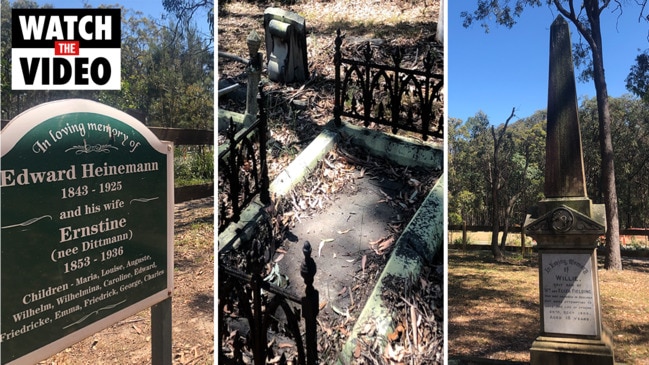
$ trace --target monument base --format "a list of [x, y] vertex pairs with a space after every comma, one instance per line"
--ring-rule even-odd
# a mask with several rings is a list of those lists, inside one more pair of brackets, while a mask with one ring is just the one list
[[577, 365], [581, 364], [596, 365], [614, 365], [614, 354], [609, 332], [605, 328], [601, 340], [573, 338], [542, 336], [537, 337], [530, 350], [531, 356], [530, 365]]
[[550, 198], [546, 198], [538, 202], [540, 211], [539, 213], [544, 214], [562, 206], [566, 206], [571, 208], [587, 216], [592, 216], [592, 211], [593, 205], [591, 200], [587, 197], [572, 197]]

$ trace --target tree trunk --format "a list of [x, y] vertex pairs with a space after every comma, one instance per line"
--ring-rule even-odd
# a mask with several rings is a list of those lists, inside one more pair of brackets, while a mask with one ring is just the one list
[[506, 249], [506, 245], [508, 233], [510, 218], [509, 220], [509, 216], [506, 215], [504, 218], [503, 233], [500, 244], [500, 249], [503, 253]]
[[606, 240], [607, 251], [605, 261], [605, 268], [612, 270], [622, 270], [622, 265], [620, 251], [618, 203], [615, 181], [614, 158], [611, 133], [611, 125], [607, 87], [605, 79], [600, 21], [601, 11], [608, 5], [605, 5], [600, 9], [598, 0], [584, 0], [583, 4], [590, 26], [585, 26], [577, 17], [572, 1], [569, 1], [570, 11], [564, 8], [559, 0], [552, 1], [561, 13], [570, 19], [587, 42], [591, 50], [593, 66], [593, 78], [595, 84], [600, 134], [599, 138], [600, 144], [602, 180], [607, 225]]
[[614, 158], [611, 131], [611, 125], [608, 95], [603, 64], [603, 57], [601, 33], [599, 18], [600, 11], [598, 7], [599, 2], [595, 0], [590, 0], [586, 6], [587, 14], [591, 25], [592, 43], [590, 43], [593, 59], [593, 76], [595, 85], [598, 111], [600, 149], [602, 161], [602, 178], [605, 203], [607, 227], [606, 238], [607, 251], [605, 262], [605, 268], [611, 270], [622, 270], [622, 266], [620, 250], [619, 229], [618, 203], [615, 179]]
[[498, 244], [499, 227], [497, 219], [495, 219], [493, 229], [492, 228], [491, 248], [494, 258], [497, 262], [502, 262], [505, 260], [504, 255]]
[[499, 262], [504, 261], [504, 256], [498, 245], [499, 226], [499, 222], [498, 215], [500, 209], [498, 196], [499, 194], [499, 176], [500, 174], [499, 167], [496, 160], [497, 160], [498, 150], [496, 146], [494, 149], [494, 165], [493, 170], [492, 193], [492, 226], [491, 249], [495, 260]]
[[[503, 252], [506, 247], [508, 232], [515, 204], [522, 192], [519, 191], [510, 198], [505, 209], [504, 226], [503, 231], [503, 235], [501, 241], [500, 248]], [[525, 176], [527, 169], [527, 161], [525, 166], [523, 176]]]
[[498, 215], [500, 211], [499, 192], [502, 188], [501, 173], [500, 168], [499, 155], [502, 139], [505, 137], [508, 124], [515, 115], [515, 108], [513, 108], [502, 129], [497, 137], [494, 125], [491, 126], [491, 132], [494, 142], [493, 165], [490, 170], [491, 176], [492, 200], [492, 226], [491, 249], [495, 260], [502, 263], [505, 259], [503, 253], [498, 244], [499, 224], [499, 219]]

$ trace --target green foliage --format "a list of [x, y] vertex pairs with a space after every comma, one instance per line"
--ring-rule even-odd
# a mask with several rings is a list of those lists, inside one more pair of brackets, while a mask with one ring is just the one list
[[174, 159], [174, 168], [175, 186], [181, 186], [199, 184], [213, 181], [214, 173], [214, 148], [205, 146], [195, 147], [181, 146], [175, 148]]
[[[456, 238], [455, 237], [451, 243], [451, 244], [457, 248], [462, 248], [464, 245], [464, 243], [461, 236]], [[469, 245], [471, 245], [475, 243], [472, 241], [470, 235], [469, 237], [468, 235], [466, 244]]]
[[[649, 105], [628, 95], [621, 98], [609, 98], [609, 109], [611, 120], [612, 139], [615, 152], [615, 158], [616, 182], [618, 194], [620, 223], [622, 227], [649, 227], [649, 187], [646, 183], [646, 172], [649, 166]], [[602, 203], [604, 199], [604, 192], [601, 186], [601, 162], [600, 147], [598, 139], [599, 128], [596, 98], [584, 100], [580, 107], [580, 117], [582, 132], [582, 140], [587, 188], [590, 197], [596, 203]]]
[[636, 63], [631, 67], [630, 72], [626, 79], [626, 88], [635, 95], [640, 97], [647, 103], [649, 103], [649, 50], [646, 50], [636, 57]]
[[[520, 247], [521, 243], [521, 237], [519, 233], [513, 234], [514, 233], [509, 233], [507, 237], [506, 245], [509, 246]], [[525, 239], [525, 246], [527, 247], [531, 247], [533, 242], [532, 238], [526, 236]]]
[[[490, 130], [489, 118], [481, 111], [473, 117], [468, 118], [466, 122], [451, 117], [449, 123], [449, 217], [452, 213], [458, 215], [470, 225], [487, 225], [492, 223], [491, 198], [492, 187], [491, 168], [493, 161], [493, 148], [494, 140]], [[533, 116], [521, 119], [508, 126], [507, 132], [502, 142], [499, 159], [501, 179], [495, 183], [500, 184], [500, 203], [503, 209], [495, 213], [500, 217], [510, 216], [512, 223], [522, 223], [528, 207], [536, 204], [542, 191], [545, 150], [545, 112], [537, 112]], [[494, 131], [497, 135], [503, 126], [494, 127]]]
[[[618, 189], [619, 215], [621, 227], [649, 227], [649, 186], [646, 173], [649, 169], [649, 104], [629, 95], [609, 100], [613, 141], [615, 152], [616, 184]], [[484, 126], [485, 116], [478, 112], [477, 117], [468, 118], [466, 122], [452, 118], [449, 122], [449, 222], [451, 217], [458, 221], [450, 224], [459, 224], [465, 219], [468, 225], [481, 225], [490, 224], [489, 199], [490, 189], [486, 182], [491, 148], [493, 141], [484, 137], [489, 133]], [[523, 191], [516, 199], [511, 221], [514, 224], [521, 224], [530, 208], [543, 198], [545, 155], [546, 115], [544, 111], [538, 111], [532, 116], [518, 120], [507, 129], [511, 134], [511, 142], [506, 144], [504, 154], [509, 155], [505, 169], [505, 185], [503, 201], [512, 197], [519, 191]], [[582, 100], [579, 111], [586, 182], [589, 198], [596, 204], [604, 203], [604, 192], [602, 187], [601, 160], [599, 140], [599, 125], [596, 98]]]
[[213, 179], [214, 173], [214, 152], [213, 148], [207, 148], [205, 147], [200, 149], [197, 153], [195, 153], [191, 162], [191, 170], [197, 178], [206, 179]]
[[161, 25], [159, 20], [145, 17], [142, 13], [122, 8], [121, 73], [122, 82], [121, 90], [101, 91], [12, 91], [10, 83], [11, 79], [11, 6], [20, 7], [39, 7], [36, 3], [29, 1], [16, 1], [11, 4], [6, 0], [2, 0], [2, 30], [1, 67], [3, 119], [10, 119], [29, 108], [48, 101], [69, 98], [84, 98], [98, 101], [146, 119], [147, 125], [202, 129], [213, 129], [214, 111], [213, 99], [214, 91], [214, 60], [212, 36], [200, 34], [196, 27], [187, 22], [180, 28], [171, 20], [165, 25]]
[[462, 224], [463, 221], [461, 215], [455, 212], [449, 212], [448, 217], [448, 221], [449, 225], [458, 225]]
[[162, 0], [162, 3], [165, 10], [175, 15], [181, 24], [189, 24], [198, 10], [202, 9], [206, 11], [206, 22], [208, 23], [212, 36], [214, 29], [214, 0]]

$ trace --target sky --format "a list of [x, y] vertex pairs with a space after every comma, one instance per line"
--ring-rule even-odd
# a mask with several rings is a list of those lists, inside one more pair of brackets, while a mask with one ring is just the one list
[[[511, 29], [491, 23], [488, 35], [478, 23], [464, 29], [460, 11], [473, 11], [476, 5], [463, 1], [449, 1], [448, 10], [448, 116], [465, 120], [481, 110], [487, 114], [491, 123], [497, 125], [504, 123], [511, 113], [512, 108], [516, 108], [516, 117], [512, 121], [530, 116], [536, 111], [547, 109], [547, 90], [548, 78], [550, 26], [558, 14], [556, 10], [552, 11], [547, 7], [525, 9], [517, 24]], [[625, 80], [638, 54], [649, 47], [649, 24], [645, 21], [638, 22], [639, 7], [629, 5], [618, 20], [618, 13], [612, 14], [610, 10], [602, 12], [602, 24], [605, 73], [609, 96], [618, 97], [629, 93], [626, 89]], [[594, 82], [583, 83], [577, 80], [577, 94], [580, 103], [584, 97], [595, 98]], [[569, 21], [571, 35], [575, 40], [578, 35], [576, 28]]]
[[162, 5], [162, 0], [156, 0], [152, 1], [148, 0], [140, 1], [139, 0], [133, 1], [107, 0], [35, 0], [39, 5], [50, 4], [57, 8], [83, 8], [86, 3], [94, 7], [101, 5], [109, 5], [118, 4], [125, 5], [125, 8], [142, 11], [145, 16], [150, 16], [156, 18], [161, 18], [161, 15], [165, 13], [164, 9]]
[[[497, 125], [503, 123], [515, 107], [517, 119], [526, 117], [547, 107], [547, 90], [549, 46], [549, 28], [558, 13], [546, 6], [538, 8], [527, 8], [515, 26], [511, 29], [490, 23], [490, 32], [486, 33], [478, 23], [466, 29], [462, 25], [461, 11], [472, 11], [475, 5], [465, 1], [448, 1], [448, 28], [446, 33], [448, 37], [448, 116], [465, 120], [481, 110], [486, 113], [492, 123]], [[619, 18], [617, 13], [606, 10], [602, 15], [602, 28], [604, 35], [604, 61], [609, 95], [615, 97], [630, 93], [625, 88], [625, 80], [639, 52], [648, 48], [649, 23], [638, 21], [638, 7], [630, 4]], [[94, 0], [37, 0], [40, 4], [49, 3], [57, 7], [83, 7], [85, 3], [95, 6], [102, 4], [125, 3], [127, 8], [142, 11], [145, 15], [160, 19], [165, 12], [161, 0], [146, 1]], [[595, 96], [593, 82], [584, 83], [577, 81], [577, 94], [580, 99]], [[196, 16], [198, 27], [207, 27], [204, 15]], [[571, 35], [576, 39], [579, 35], [571, 23]]]
[[[124, 8], [142, 12], [144, 16], [157, 19], [162, 19], [163, 15], [167, 14], [162, 4], [162, 0], [35, 0], [39, 5], [50, 4], [57, 8], [83, 8], [87, 4], [93, 7], [96, 7], [102, 5], [124, 5]], [[201, 9], [194, 17], [196, 24], [201, 30], [203, 34], [210, 35], [206, 19], [206, 12]]]

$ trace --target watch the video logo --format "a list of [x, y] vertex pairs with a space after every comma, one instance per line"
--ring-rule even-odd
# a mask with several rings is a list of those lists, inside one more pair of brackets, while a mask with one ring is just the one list
[[12, 9], [12, 90], [120, 90], [121, 58], [121, 30], [120, 9]]

